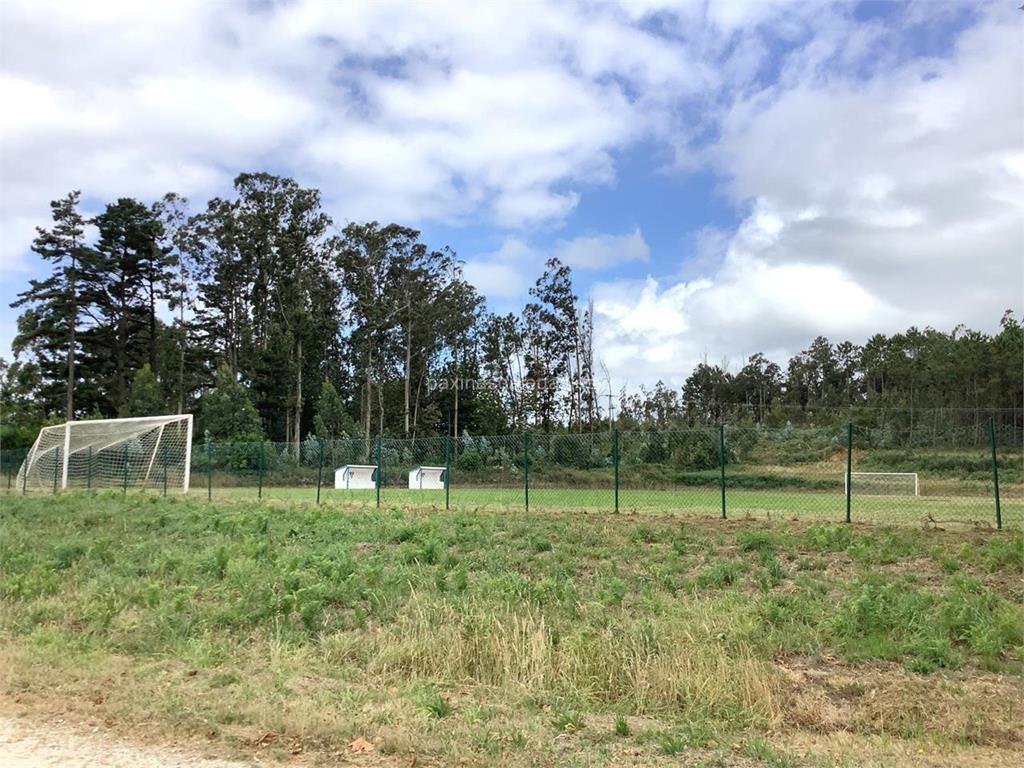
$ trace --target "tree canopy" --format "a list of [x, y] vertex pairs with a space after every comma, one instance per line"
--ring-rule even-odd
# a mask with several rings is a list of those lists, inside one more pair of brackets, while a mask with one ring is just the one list
[[[350, 223], [339, 229], [323, 209], [319, 192], [269, 172], [239, 174], [231, 194], [192, 210], [188, 201], [172, 193], [151, 204], [122, 196], [89, 220], [79, 212], [79, 191], [51, 203], [52, 219], [30, 245], [50, 268], [45, 278], [31, 281], [12, 306], [21, 309], [11, 362], [0, 361], [0, 437], [6, 446], [26, 444], [45, 419], [197, 411], [201, 427], [217, 439], [256, 434], [297, 446], [310, 435], [326, 438], [375, 435], [498, 434], [514, 430], [585, 431], [609, 426], [596, 385], [593, 303], [576, 295], [571, 268], [554, 257], [547, 261], [520, 313], [494, 314], [463, 274], [461, 261], [449, 247], [428, 245], [417, 230], [395, 223]], [[1003, 411], [1018, 428], [1024, 417], [1024, 334], [1019, 317], [1007, 310], [995, 335], [958, 327], [949, 331], [913, 327], [895, 335], [875, 334], [861, 344], [818, 337], [786, 362], [755, 353], [737, 370], [707, 362], [680, 373], [681, 388], [660, 383], [618, 394], [615, 423], [622, 428], [659, 428], [740, 420], [753, 422], [819, 420], [827, 413], [850, 408], [893, 410], [947, 409], [954, 419], [979, 419], [982, 412]]]

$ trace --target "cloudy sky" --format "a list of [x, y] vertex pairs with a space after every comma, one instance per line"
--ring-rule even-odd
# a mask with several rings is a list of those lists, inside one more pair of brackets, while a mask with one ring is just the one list
[[236, 172], [272, 170], [320, 188], [336, 221], [376, 219], [418, 226], [431, 245], [451, 244], [494, 310], [516, 309], [551, 254], [573, 265], [579, 293], [595, 300], [599, 352], [619, 384], [681, 380], [700, 358], [737, 365], [756, 350], [783, 359], [819, 334], [862, 342], [870, 333], [928, 325], [948, 330], [960, 322], [991, 331], [1005, 308], [1024, 309], [1024, 19], [1018, 2], [780, 2], [769, 0], [479, 3], [305, 2], [4, 2], [0, 15], [0, 355], [8, 354], [16, 314], [6, 306], [41, 267], [29, 249], [35, 225], [47, 223], [49, 200], [81, 188], [90, 213], [118, 195], [150, 200], [174, 190], [197, 203], [227, 191]]

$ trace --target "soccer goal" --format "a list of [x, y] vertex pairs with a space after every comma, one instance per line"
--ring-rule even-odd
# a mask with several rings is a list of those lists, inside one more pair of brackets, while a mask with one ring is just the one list
[[22, 464], [17, 477], [17, 489], [24, 491], [52, 491], [74, 488], [157, 488], [187, 492], [189, 487], [192, 438], [192, 414], [183, 415], [78, 421], [43, 428]]
[[[853, 486], [853, 493], [857, 495], [892, 496], [911, 496], [918, 497], [920, 494], [918, 473], [886, 472], [853, 472], [851, 479]], [[846, 481], [844, 477], [844, 492], [846, 489]]]

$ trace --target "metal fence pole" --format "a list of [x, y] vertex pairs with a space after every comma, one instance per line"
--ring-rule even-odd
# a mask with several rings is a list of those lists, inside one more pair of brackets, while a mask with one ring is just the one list
[[207, 462], [207, 481], [208, 501], [212, 500], [212, 441], [207, 441], [205, 446]]
[[619, 492], [620, 480], [619, 476], [620, 456], [620, 433], [618, 429], [613, 430], [612, 458], [613, 462], [614, 492], [614, 510], [617, 514], [619, 510]]
[[378, 509], [380, 505], [382, 474], [383, 469], [381, 461], [382, 449], [382, 438], [379, 434], [376, 439], [376, 462], [377, 466], [375, 487], [376, 497], [376, 505]]
[[322, 475], [324, 460], [325, 446], [325, 442], [322, 437], [319, 441], [319, 462], [317, 480], [317, 504], [320, 504], [322, 481]]
[[997, 450], [995, 424], [995, 420], [993, 416], [990, 420], [991, 452], [995, 502], [996, 520], [997, 529], [1002, 529], [1001, 507], [998, 470], [997, 457]]
[[445, 478], [444, 482], [445, 498], [445, 508], [447, 511], [450, 507], [450, 484], [451, 462], [451, 439], [450, 435], [446, 435], [444, 444], [445, 450]]
[[123, 466], [123, 492], [125, 495], [127, 491], [128, 479], [128, 460], [129, 454], [128, 449], [128, 445], [126, 444], [124, 449]]
[[852, 445], [853, 427], [852, 423], [848, 423], [847, 446], [846, 483], [846, 514], [845, 521], [850, 524], [851, 521], [852, 476]]
[[523, 459], [524, 463], [523, 467], [524, 479], [524, 497], [525, 511], [529, 513], [529, 433], [523, 432]]
[[725, 453], [725, 439], [724, 424], [720, 424], [719, 429], [719, 447], [720, 469], [720, 485], [721, 507], [721, 519], [727, 519], [726, 496], [725, 473], [726, 454]]
[[262, 492], [265, 468], [265, 440], [261, 440], [258, 459], [258, 498], [262, 500]]

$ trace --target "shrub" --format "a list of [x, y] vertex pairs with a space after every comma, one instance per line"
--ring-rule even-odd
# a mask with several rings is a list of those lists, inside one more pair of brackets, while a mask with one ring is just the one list
[[587, 469], [595, 465], [591, 459], [591, 448], [586, 439], [575, 435], [561, 434], [554, 436], [551, 440], [551, 461], [557, 465], [582, 469]]
[[720, 462], [719, 449], [717, 442], [709, 431], [692, 430], [692, 431], [673, 433], [671, 457], [672, 464], [679, 468], [693, 470], [710, 470], [718, 467]]
[[475, 450], [471, 450], [463, 453], [456, 459], [456, 469], [467, 472], [474, 472], [483, 469], [483, 457]]

